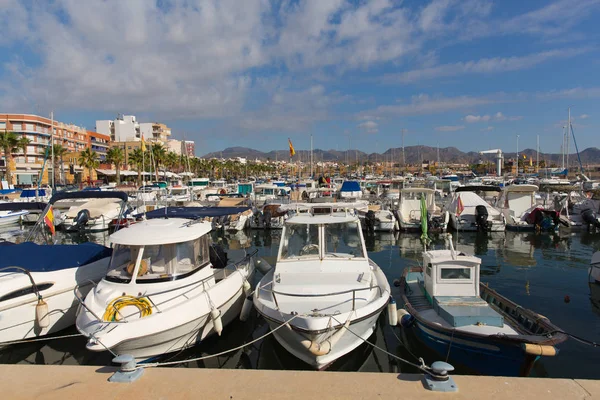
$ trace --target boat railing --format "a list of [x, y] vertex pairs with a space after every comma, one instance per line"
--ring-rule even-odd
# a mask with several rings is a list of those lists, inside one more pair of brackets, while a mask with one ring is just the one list
[[[162, 313], [162, 310], [158, 307], [168, 303], [181, 296], [187, 297], [185, 296], [202, 286], [203, 290], [206, 291], [206, 285], [210, 280], [214, 278], [215, 274], [213, 274], [200, 280], [184, 285], [176, 287], [177, 290], [188, 288], [185, 292], [180, 292], [175, 296], [158, 303], [152, 300], [152, 296], [162, 295], [174, 291], [171, 289], [144, 295], [132, 296], [133, 299], [147, 299], [151, 304], [152, 308], [156, 310], [157, 313]], [[138, 313], [125, 316], [121, 314], [119, 310], [115, 308], [116, 313], [120, 316], [120, 320], [114, 321], [106, 321], [91, 310], [85, 303], [84, 299], [80, 295], [79, 289], [80, 285], [77, 285], [74, 289], [74, 295], [79, 304], [84, 308], [100, 322], [107, 324], [120, 324], [129, 322], [127, 318]], [[225, 267], [234, 267], [237, 272], [243, 264], [249, 264], [254, 256], [258, 253], [258, 249], [257, 249], [251, 253], [246, 254], [243, 258]], [[94, 286], [92, 289], [98, 284], [96, 282], [92, 282]]]
[[378, 289], [380, 298], [384, 295], [382, 288], [378, 285], [370, 285], [369, 287], [353, 289], [346, 290], [337, 292], [333, 292], [321, 294], [312, 294], [290, 293], [280, 292], [275, 290], [262, 288], [263, 290], [267, 290], [271, 292], [276, 306], [279, 308], [279, 306], [276, 295], [294, 297], [314, 298], [321, 297], [328, 297], [335, 296], [352, 293], [352, 311], [355, 311], [356, 307], [356, 292], [365, 291], [367, 290], [370, 291], [374, 289]]

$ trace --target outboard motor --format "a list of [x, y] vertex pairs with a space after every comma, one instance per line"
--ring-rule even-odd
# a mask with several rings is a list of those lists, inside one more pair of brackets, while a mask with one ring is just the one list
[[442, 217], [434, 216], [436, 217], [431, 217], [428, 212], [428, 230], [430, 230], [436, 232], [440, 230], [442, 226]]
[[90, 218], [90, 214], [89, 210], [85, 209], [81, 209], [77, 214], [73, 221], [73, 224], [70, 229], [73, 230], [80, 230], [89, 222]]
[[374, 232], [374, 230], [376, 222], [376, 216], [374, 210], [370, 210], [366, 213], [365, 218], [365, 225], [368, 232]]
[[212, 267], [218, 269], [222, 269], [227, 266], [228, 258], [227, 254], [220, 245], [212, 244], [209, 248], [209, 257]]
[[586, 210], [582, 210], [581, 214], [583, 221], [587, 224], [588, 230], [589, 231], [593, 230], [592, 229], [592, 228], [596, 229], [600, 229], [600, 221], [597, 216], [595, 212], [591, 209], [584, 209]]
[[263, 211], [263, 216], [264, 220], [263, 224], [265, 229], [269, 229], [271, 228], [272, 216], [270, 209], [267, 209]]
[[488, 224], [488, 218], [489, 216], [488, 211], [486, 206], [482, 205], [477, 205], [475, 209], [475, 218], [478, 232], [482, 232], [486, 231], [489, 229]]

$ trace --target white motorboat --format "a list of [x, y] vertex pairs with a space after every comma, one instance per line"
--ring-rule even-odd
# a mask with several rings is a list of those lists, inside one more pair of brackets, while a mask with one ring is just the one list
[[568, 227], [573, 230], [587, 230], [588, 232], [600, 230], [600, 201], [595, 194], [590, 197], [584, 197], [575, 192], [571, 192], [553, 208], [560, 211], [561, 220], [568, 220]]
[[[504, 232], [506, 225], [505, 218], [503, 214], [489, 204], [476, 193], [468, 190], [471, 186], [460, 187], [453, 195], [450, 203], [447, 208], [450, 216], [450, 224], [453, 229], [457, 231]], [[467, 190], [459, 190], [463, 188]]]
[[[78, 304], [74, 292], [76, 286], [81, 295], [85, 295], [92, 287], [93, 283], [99, 281], [104, 275], [110, 259], [111, 249], [94, 243], [70, 244], [51, 244], [39, 245], [31, 241], [37, 234], [46, 232], [44, 217], [55, 202], [64, 199], [89, 198], [89, 192], [76, 192], [72, 193], [59, 193], [52, 198], [48, 206], [36, 224], [26, 242], [18, 244], [4, 243], [0, 247], [0, 344], [42, 336], [62, 330], [74, 324]], [[122, 192], [107, 192], [110, 196], [126, 199], [127, 195]]]
[[105, 193], [103, 192], [95, 192], [89, 191], [91, 200], [79, 206], [70, 208], [64, 215], [62, 226], [69, 231], [103, 231], [109, 229], [111, 221], [119, 216], [126, 205], [126, 200], [118, 198], [96, 198], [95, 193]]
[[20, 223], [22, 221], [23, 217], [29, 214], [29, 211], [25, 210], [0, 210], [0, 226], [6, 226]]
[[79, 332], [88, 337], [87, 349], [94, 351], [104, 351], [108, 349], [117, 354], [129, 354], [141, 361], [192, 346], [215, 333], [220, 335], [223, 327], [239, 315], [247, 293], [254, 269], [252, 256], [248, 255], [238, 263], [227, 265], [222, 255], [216, 258], [212, 257], [209, 236], [212, 227], [209, 222], [193, 221], [181, 218], [158, 218], [139, 222], [112, 235], [113, 254], [106, 275], [84, 300], [78, 313], [76, 325]]
[[[446, 232], [449, 220], [449, 213], [436, 205], [435, 198], [435, 190], [427, 188], [406, 188], [400, 189], [400, 198], [398, 212], [399, 225], [401, 230], [410, 231], [421, 231], [422, 222], [421, 217], [423, 214], [422, 208], [425, 207], [427, 212], [429, 231], [437, 231]], [[426, 199], [423, 204], [422, 198]]]
[[544, 209], [542, 206], [538, 205], [536, 195], [539, 186], [524, 184], [519, 185], [511, 185], [504, 188], [496, 203], [496, 208], [500, 210], [504, 216], [506, 221], [506, 229], [513, 230], [553, 230], [558, 229], [560, 218], [558, 211]]
[[194, 196], [190, 187], [186, 186], [175, 186], [167, 188], [167, 194], [165, 197], [165, 201], [170, 202], [176, 202], [174, 203], [180, 202], [193, 201]]
[[369, 205], [367, 210], [358, 210], [362, 228], [368, 231], [391, 232], [399, 230], [399, 222], [392, 211], [381, 207], [381, 205]]
[[[335, 212], [331, 205], [314, 205], [310, 211], [298, 214], [286, 220], [280, 245], [276, 267], [264, 276], [254, 294], [254, 304], [259, 313], [266, 319], [277, 341], [294, 356], [316, 368], [322, 369], [359, 346], [372, 334], [378, 317], [388, 303], [390, 296], [390, 287], [382, 270], [368, 258], [359, 219], [352, 211]], [[277, 330], [282, 324], [286, 327]]]

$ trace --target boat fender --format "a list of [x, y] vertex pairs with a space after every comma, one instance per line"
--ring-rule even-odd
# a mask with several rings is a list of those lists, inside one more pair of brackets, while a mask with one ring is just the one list
[[256, 268], [264, 275], [266, 275], [272, 268], [272, 266], [262, 258], [257, 258], [254, 262], [255, 268]]
[[243, 291], [245, 296], [247, 296], [251, 295], [252, 289], [252, 288], [248, 280], [244, 280], [242, 287], [243, 287]]
[[46, 302], [41, 298], [39, 298], [35, 309], [36, 317], [36, 321], [37, 325], [41, 328], [48, 328], [50, 322], [48, 306]]
[[306, 339], [301, 341], [301, 344], [315, 356], [321, 356], [329, 354], [335, 345], [341, 338], [345, 332], [349, 328], [350, 322], [350, 318], [348, 318], [345, 324], [336, 332], [323, 342], [319, 343]]
[[248, 319], [253, 306], [253, 302], [252, 297], [251, 295], [248, 295], [245, 299], [241, 310], [239, 319], [243, 322], [247, 321], [247, 319]]
[[398, 314], [396, 302], [394, 298], [390, 296], [390, 299], [387, 307], [388, 315], [388, 321], [390, 326], [397, 326], [398, 322]]
[[216, 332], [220, 337], [223, 329], [223, 325], [221, 317], [221, 313], [217, 308], [213, 308], [210, 313], [210, 314], [213, 324], [215, 332]]
[[397, 319], [402, 327], [407, 328], [411, 326], [414, 321], [414, 318], [407, 310], [403, 309], [398, 309], [397, 314]]
[[555, 356], [557, 353], [557, 349], [553, 346], [533, 344], [529, 344], [523, 343], [522, 347], [525, 353], [530, 355], [537, 356]]

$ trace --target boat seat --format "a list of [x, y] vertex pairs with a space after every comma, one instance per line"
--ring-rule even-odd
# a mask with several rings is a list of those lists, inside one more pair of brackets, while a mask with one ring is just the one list
[[504, 318], [498, 313], [490, 307], [488, 303], [479, 297], [475, 296], [436, 296], [434, 300], [434, 309], [444, 320], [454, 327], [459, 327], [469, 325], [483, 325], [499, 327], [504, 327]]
[[47, 272], [60, 270], [77, 267], [91, 263], [110, 256], [113, 250], [101, 245], [88, 242], [76, 245], [40, 245], [30, 242], [26, 242], [9, 246], [3, 246], [0, 250], [0, 268], [12, 266], [16, 266], [24, 268], [31, 272]]

